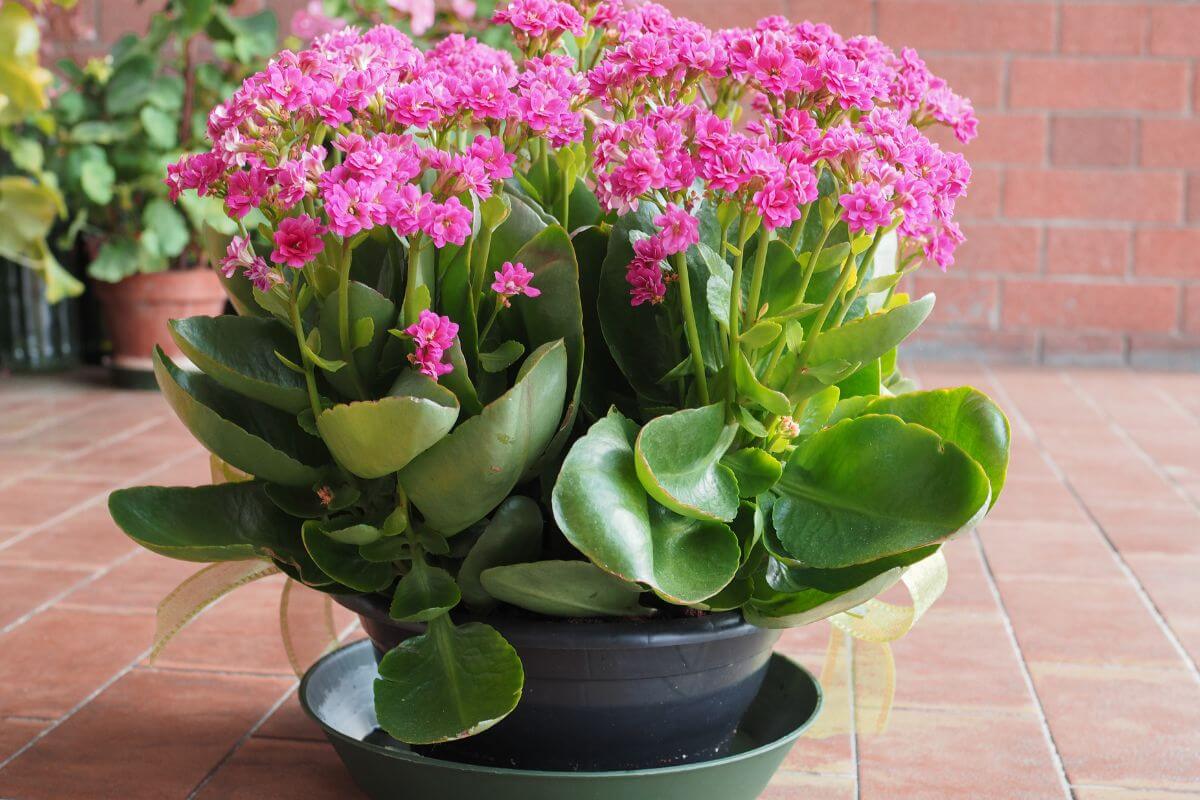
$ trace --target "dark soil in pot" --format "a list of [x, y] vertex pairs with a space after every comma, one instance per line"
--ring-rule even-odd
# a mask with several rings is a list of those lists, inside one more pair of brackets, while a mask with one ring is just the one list
[[[711, 759], [726, 753], [735, 728], [762, 684], [770, 654], [780, 632], [753, 627], [736, 612], [670, 619], [591, 622], [496, 616], [478, 620], [494, 626], [517, 650], [525, 670], [525, 690], [515, 711], [487, 732], [459, 741], [421, 749], [430, 756], [469, 763], [525, 769], [597, 771], [650, 768]], [[424, 624], [395, 622], [388, 615], [388, 598], [373, 596], [339, 596], [334, 599], [358, 614], [380, 657], [405, 639], [424, 632]]]

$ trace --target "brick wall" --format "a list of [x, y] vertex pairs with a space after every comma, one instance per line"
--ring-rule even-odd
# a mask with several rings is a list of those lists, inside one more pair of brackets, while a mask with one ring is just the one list
[[[827, 21], [843, 34], [874, 33], [892, 46], [912, 45], [960, 92], [972, 97], [981, 118], [980, 137], [965, 149], [976, 171], [969, 196], [959, 208], [969, 240], [961, 249], [959, 262], [946, 276], [927, 268], [915, 280], [917, 291], [937, 291], [940, 301], [917, 346], [926, 354], [983, 355], [1006, 360], [1109, 363], [1200, 368], [1200, 119], [1196, 113], [1200, 100], [1200, 3], [1195, 0], [706, 0], [662, 0], [677, 11], [714, 27], [742, 24], [769, 13]], [[134, 0], [81, 0], [95, 19], [94, 41], [77, 45], [91, 51], [145, 19]], [[303, 0], [271, 0], [285, 19]]]

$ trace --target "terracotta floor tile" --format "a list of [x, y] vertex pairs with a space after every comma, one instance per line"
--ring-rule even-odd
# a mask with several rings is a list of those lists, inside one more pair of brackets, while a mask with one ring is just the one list
[[1186, 507], [1164, 508], [1145, 508], [1110, 506], [1095, 506], [1093, 512], [1102, 529], [1120, 551], [1127, 554], [1200, 555], [1200, 511]]
[[29, 742], [50, 724], [51, 722], [25, 719], [0, 718], [0, 763], [6, 760]]
[[0, 687], [0, 716], [18, 716], [56, 718], [67, 712], [136, 659], [150, 645], [154, 622], [150, 614], [135, 615], [68, 611], [50, 608], [0, 637]]
[[980, 528], [980, 535], [992, 572], [998, 576], [1033, 576], [1120, 580], [1123, 574], [1107, 543], [1094, 526], [1056, 523], [995, 521], [987, 519]]
[[120, 798], [124, 800], [162, 800], [185, 797], [284, 692], [288, 682], [276, 679], [136, 671], [129, 673], [0, 772], [0, 797], [16, 797], [22, 800], [62, 800], [66, 798]]
[[256, 737], [321, 742], [327, 741], [321, 728], [304, 711], [299, 702], [297, 694], [293, 693], [264, 723], [256, 733]]
[[1128, 581], [1095, 581], [1000, 577], [997, 582], [1018, 640], [1026, 660], [1063, 663], [1176, 667], [1180, 665], [1179, 656], [1166, 640]]
[[[94, 606], [106, 608], [154, 612], [162, 598], [189, 576], [202, 569], [205, 565], [171, 559], [140, 549], [133, 557], [120, 564], [101, 577], [70, 595], [64, 602], [74, 606]], [[109, 536], [120, 537], [117, 541], [124, 539], [123, 535], [110, 532]]]
[[998, 606], [989, 584], [974, 536], [965, 535], [943, 545], [942, 551], [947, 561], [949, 577], [948, 585], [935, 607], [966, 611], [987, 612], [997, 610]]
[[1003, 495], [991, 512], [989, 519], [1000, 521], [1032, 521], [1052, 523], [1086, 524], [1089, 520], [1073, 495], [1062, 484], [1016, 479], [1006, 483]]
[[765, 792], [760, 796], [759, 800], [853, 800], [855, 796], [855, 788], [853, 779], [833, 776], [819, 776], [793, 772], [779, 772]]
[[105, 567], [139, 547], [119, 531], [109, 514], [106, 503], [97, 503], [89, 506], [36, 532], [32, 535], [8, 547], [0, 547], [0, 562], [30, 562], [42, 564], [59, 564], [83, 567]]
[[1110, 787], [1090, 786], [1086, 787], [1075, 787], [1075, 797], [1079, 800], [1195, 800], [1200, 797], [1200, 791], [1194, 792], [1164, 791]]
[[1200, 663], [1200, 582], [1200, 557], [1176, 557], [1152, 555], [1132, 555], [1128, 557], [1131, 568], [1162, 615], [1194, 662]]
[[112, 483], [102, 479], [80, 480], [68, 480], [40, 476], [20, 479], [6, 486], [0, 494], [0, 526], [23, 527], [40, 524], [79, 505], [84, 502], [105, 493]]
[[1167, 788], [1200, 791], [1200, 773], [1196, 770], [1200, 751], [1200, 687], [1189, 673], [1179, 670], [1115, 670], [1031, 664], [1032, 676], [1070, 780], [1080, 784], [1114, 784], [1137, 788]]
[[320, 744], [251, 738], [196, 796], [196, 800], [356, 800], [367, 797], [355, 785], [334, 751], [328, 744]]
[[864, 736], [859, 738], [859, 752], [862, 765], [861, 796], [864, 800], [944, 800], [955, 798], [978, 800], [1047, 800], [1065, 797], [1053, 765], [1050, 749], [1034, 714], [957, 713], [931, 710], [895, 709], [887, 732], [880, 736]]
[[0, 563], [0, 631], [21, 617], [91, 576], [91, 572], [74, 569], [50, 568], [34, 568]]
[[206, 485], [211, 483], [211, 476], [209, 454], [197, 448], [192, 455], [183, 457], [178, 461], [153, 473], [144, 479], [147, 484], [170, 486], [187, 486]]

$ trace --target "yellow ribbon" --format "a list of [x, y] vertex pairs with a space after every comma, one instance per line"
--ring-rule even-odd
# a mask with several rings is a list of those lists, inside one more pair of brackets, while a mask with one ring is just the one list
[[[281, 636], [290, 665], [298, 678], [303, 676], [305, 669], [304, 663], [297, 654], [293, 633], [294, 627], [288, 619], [293, 607], [291, 600], [291, 592], [297, 581], [288, 578], [281, 591], [279, 617]], [[336, 648], [339, 642], [334, 619], [332, 597], [323, 593], [323, 614], [327, 637], [327, 641], [322, 650], [312, 661], [316, 660]]]
[[279, 572], [278, 568], [266, 559], [255, 559], [246, 561], [218, 562], [205, 567], [187, 578], [166, 596], [157, 606], [156, 625], [153, 645], [149, 659], [152, 663], [171, 640], [203, 611], [225, 595], [239, 587]]
[[820, 679], [825, 698], [824, 711], [805, 733], [805, 737], [821, 739], [845, 733], [880, 734], [886, 730], [895, 691], [895, 664], [889, 643], [905, 635], [944, 592], [948, 579], [948, 567], [940, 548], [936, 553], [906, 569], [901, 578], [912, 599], [912, 605], [898, 605], [872, 599], [851, 610], [830, 617], [830, 637]]

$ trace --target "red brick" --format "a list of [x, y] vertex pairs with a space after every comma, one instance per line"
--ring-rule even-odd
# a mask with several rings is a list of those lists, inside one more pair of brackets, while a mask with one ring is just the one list
[[1190, 119], [1158, 119], [1148, 118], [1142, 120], [1141, 162], [1142, 166], [1200, 169], [1200, 120]]
[[977, 168], [973, 170], [967, 194], [957, 202], [957, 212], [960, 217], [990, 219], [999, 215], [1001, 191], [1001, 170], [992, 168]]
[[268, 800], [292, 798], [353, 798], [361, 796], [347, 771], [341, 764], [335, 751], [325, 743], [291, 742], [251, 738], [196, 796], [197, 800]]
[[932, 321], [925, 325], [905, 343], [905, 354], [909, 356], [938, 359], [962, 359], [982, 357], [993, 361], [1026, 364], [1036, 361], [1038, 336], [1033, 330], [1003, 330], [997, 331], [941, 326]]
[[782, 15], [788, 13], [783, 0], [751, 0], [735, 5], [719, 0], [669, 0], [664, 4], [675, 13], [715, 29], [746, 25], [749, 21], [771, 15]]
[[47, 722], [35, 720], [7, 719], [0, 719], [0, 762], [4, 761], [24, 746], [47, 726]]
[[938, 324], [982, 328], [992, 328], [998, 313], [999, 291], [997, 280], [992, 278], [967, 277], [948, 273], [944, 274], [937, 270], [920, 270], [911, 279], [913, 296], [920, 296], [930, 292], [937, 292], [937, 303], [931, 319]]
[[1124, 275], [1128, 266], [1131, 234], [1125, 230], [1101, 228], [1050, 228], [1047, 233], [1046, 269], [1048, 273], [1079, 275]]
[[1151, 9], [1150, 52], [1156, 55], [1181, 56], [1200, 56], [1200, 8], [1191, 2], [1181, 4], [1157, 5]]
[[[1120, 333], [1112, 334], [1080, 333], [1049, 331], [1042, 336], [1042, 363], [1049, 365], [1115, 366], [1123, 364], [1126, 356], [1127, 342], [1125, 335]], [[1043, 561], [1047, 564], [1054, 563], [1050, 561]]]
[[789, 0], [788, 5], [788, 17], [796, 22], [807, 20], [814, 22], [823, 22], [830, 25], [839, 33], [845, 36], [872, 33], [871, 0], [840, 0], [836, 3], [831, 3], [826, 0]]
[[964, 226], [966, 240], [956, 252], [955, 270], [963, 269], [974, 271], [1013, 273], [1030, 273], [1038, 270], [1042, 233], [1041, 228], [1030, 225], [1017, 225], [1002, 223], [971, 222]]
[[942, 0], [879, 0], [876, 13], [877, 35], [893, 47], [908, 46], [920, 49], [986, 51], [1046, 52], [1053, 48], [1053, 5], [1046, 3], [991, 2], [964, 3]]
[[1166, 332], [1175, 329], [1180, 288], [1173, 285], [1143, 285], [1114, 282], [1096, 283], [1081, 283], [1060, 281], [1006, 280], [1003, 286], [1002, 326], [1013, 329], [1029, 326], [1053, 329], [1107, 331]]
[[1142, 228], [1137, 231], [1135, 239], [1135, 274], [1160, 277], [1200, 278], [1200, 229], [1190, 228]]
[[1188, 175], [1187, 182], [1187, 222], [1200, 222], [1200, 174]]
[[1107, 55], [1136, 55], [1141, 53], [1147, 22], [1146, 10], [1138, 5], [1085, 3], [1064, 5], [1061, 12], [1060, 33], [1060, 51], [1069, 54]]
[[982, 164], [1039, 165], [1044, 162], [1047, 138], [1045, 117], [1041, 115], [981, 113], [978, 137], [965, 146], [959, 142], [948, 129], [939, 127], [929, 131], [930, 137], [945, 149], [963, 152], [974, 167]]
[[[1130, 364], [1135, 367], [1148, 369], [1200, 371], [1200, 336], [1184, 335], [1147, 334], [1143, 335], [1134, 333], [1130, 337]], [[1200, 500], [1200, 485], [1191, 488], [1192, 496]]]
[[1051, 158], [1053, 164], [1060, 166], [1127, 166], [1134, 164], [1136, 137], [1136, 120], [1127, 118], [1103, 117], [1055, 117], [1051, 125], [1052, 137]]
[[1013, 218], [1074, 219], [1175, 222], [1182, 216], [1182, 176], [1176, 174], [1075, 170], [1044, 170], [1018, 169], [1008, 171], [1005, 177], [1003, 199], [1005, 214]]
[[1188, 86], [1188, 65], [1180, 62], [1085, 59], [1079, 58], [1017, 58], [1011, 63], [1009, 97], [1012, 108], [1043, 108], [1065, 110], [1110, 110], [1183, 111], [1187, 100]]
[[1185, 302], [1184, 321], [1183, 328], [1186, 333], [1191, 334], [1200, 335], [1200, 286], [1193, 285], [1186, 288]]
[[69, 568], [64, 565], [54, 568], [36, 568], [31, 565], [0, 564], [0, 630], [12, 624], [35, 609], [90, 577], [92, 573]]
[[937, 56], [930, 55], [925, 57], [928, 68], [941, 78], [945, 79], [956, 92], [970, 98], [977, 110], [993, 109], [999, 106], [1004, 76], [1004, 63], [1001, 58], [989, 56]]

